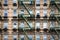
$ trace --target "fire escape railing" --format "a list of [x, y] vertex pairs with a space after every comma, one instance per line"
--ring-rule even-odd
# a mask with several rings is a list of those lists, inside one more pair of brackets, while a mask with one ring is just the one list
[[[30, 14], [29, 10], [28, 10], [23, 2], [24, 1], [20, 1], [22, 6], [25, 8], [29, 15], [26, 16], [32, 17], [34, 16]], [[21, 16], [25, 21], [29, 27], [31, 29], [32, 29], [28, 22], [28, 21], [25, 16], [24, 18], [24, 15], [21, 15]], [[23, 31], [26, 36], [28, 39], [29, 40], [29, 37], [28, 37], [26, 32], [24, 27]]]
[[[59, 32], [57, 30], [59, 29], [60, 31], [60, 27], [52, 27], [54, 28], [50, 28], [50, 33], [52, 29], [53, 30], [56, 32], [56, 33], [59, 39], [60, 37], [59, 36]], [[59, 13], [60, 13], [60, 9], [55, 2], [56, 1], [51, 1], [50, 4], [50, 6], [54, 6], [53, 5], [57, 8]], [[53, 14], [55, 17], [57, 22], [59, 23], [60, 19], [60, 18], [59, 14]], [[54, 36], [53, 38], [55, 39]]]

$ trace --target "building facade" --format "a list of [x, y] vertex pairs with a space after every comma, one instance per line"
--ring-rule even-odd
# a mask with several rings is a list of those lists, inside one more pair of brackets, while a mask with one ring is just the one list
[[0, 40], [60, 40], [59, 37], [60, 39], [60, 32], [59, 34], [60, 30], [60, 21], [59, 23], [60, 17], [60, 13], [59, 15], [60, 9], [59, 10], [60, 4], [60, 0], [0, 0]]

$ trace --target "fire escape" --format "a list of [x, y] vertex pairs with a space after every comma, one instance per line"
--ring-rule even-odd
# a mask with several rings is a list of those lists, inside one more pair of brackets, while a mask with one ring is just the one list
[[[27, 23], [28, 27], [26, 28], [21, 28], [23, 29], [19, 28], [19, 31], [21, 29], [24, 33], [28, 39], [29, 40], [29, 38], [27, 34], [26, 30], [32, 30], [33, 29], [29, 24], [28, 20], [30, 20], [34, 18], [35, 17], [34, 14], [30, 14], [30, 13], [26, 6], [27, 4], [26, 4], [24, 4], [24, 1], [18, 0], [18, 4], [19, 6], [17, 7], [20, 7], [20, 5], [24, 7], [24, 9], [29, 13], [27, 14], [18, 14], [18, 18], [21, 18]], [[27, 5], [34, 5], [34, 1], [32, 0], [31, 1], [27, 0], [31, 3], [27, 3], [29, 4]]]
[[[58, 3], [57, 4], [56, 0], [52, 0], [50, 2], [50, 6], [48, 7], [52, 8], [51, 11], [53, 8], [57, 8], [58, 12], [59, 13], [51, 14], [49, 18], [51, 21], [57, 21], [58, 25], [60, 22], [60, 7], [59, 9], [60, 3]], [[60, 36], [59, 37], [60, 33], [60, 27], [59, 26], [57, 27], [51, 27], [49, 31], [51, 34], [55, 33], [53, 34], [57, 35], [58, 39], [59, 40]], [[55, 37], [56, 36], [51, 35], [54, 39], [55, 40], [56, 40]], [[58, 2], [60, 1], [57, 0]]]

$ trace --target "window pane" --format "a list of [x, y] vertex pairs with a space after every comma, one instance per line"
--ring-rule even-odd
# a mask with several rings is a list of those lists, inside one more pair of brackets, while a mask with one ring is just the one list
[[44, 35], [43, 38], [43, 40], [47, 40], [47, 35]]
[[13, 16], [17, 16], [17, 13], [15, 8], [13, 11]]
[[55, 39], [51, 36], [50, 35], [50, 40], [54, 40]]
[[43, 22], [43, 28], [47, 28], [47, 22]]
[[8, 11], [6, 10], [4, 10], [4, 16], [7, 16], [8, 15]]
[[32, 10], [29, 10], [30, 14], [33, 14]]
[[20, 22], [20, 26], [18, 27], [24, 28], [24, 22]]
[[36, 15], [39, 15], [40, 13], [40, 11], [38, 10], [36, 10]]
[[4, 4], [8, 4], [8, 0], [4, 0]]
[[50, 22], [50, 27], [55, 27], [55, 22], [53, 21]]
[[33, 36], [32, 35], [28, 35], [29, 39], [30, 40], [34, 39], [33, 38]]
[[17, 28], [18, 26], [18, 22], [17, 21], [13, 21], [13, 28]]
[[46, 7], [43, 11], [43, 16], [47, 15], [47, 10]]
[[24, 35], [20, 35], [20, 40], [24, 40]]
[[35, 26], [36, 25], [35, 29], [36, 28], [40, 28], [40, 22], [36, 22]]
[[36, 0], [36, 4], [40, 4], [40, 0]]
[[8, 40], [8, 35], [4, 35], [4, 40]]
[[8, 22], [4, 22], [3, 28], [8, 28]]
[[13, 0], [13, 3], [17, 3], [17, 0]]
[[30, 20], [29, 23], [30, 27], [33, 27], [33, 24]]
[[40, 40], [40, 36], [38, 35], [36, 35], [36, 40]]
[[21, 9], [20, 14], [24, 14], [24, 10], [22, 10]]
[[44, 0], [44, 3], [47, 3], [47, 0]]
[[17, 35], [13, 35], [13, 40], [17, 40]]

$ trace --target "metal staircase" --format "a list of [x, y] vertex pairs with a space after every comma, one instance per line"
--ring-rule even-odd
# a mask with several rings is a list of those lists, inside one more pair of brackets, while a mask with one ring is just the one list
[[[27, 17], [33, 17], [32, 13], [31, 15], [29, 11], [30, 10], [28, 10], [23, 2], [24, 1], [20, 1], [22, 6], [25, 8], [28, 13], [28, 15], [27, 16], [23, 15], [21, 15], [22, 19], [25, 20], [25, 21], [29, 27], [28, 29], [32, 29], [28, 22]], [[24, 33], [28, 39], [29, 40], [29, 38], [26, 32], [27, 28], [24, 28], [22, 29]], [[20, 6], [20, 3], [19, 4]]]
[[[58, 10], [59, 13], [57, 14], [53, 14], [55, 17], [57, 22], [60, 23], [60, 16], [59, 12], [60, 14], [60, 9], [55, 2], [56, 1], [51, 1], [50, 4], [51, 6], [55, 6]], [[54, 28], [50, 28], [50, 33], [52, 29], [54, 33], [55, 32], [57, 34], [58, 38], [60, 38], [59, 35], [60, 33], [59, 34], [58, 29], [60, 31], [60, 27], [52, 27]], [[55, 40], [54, 36], [53, 37]]]

